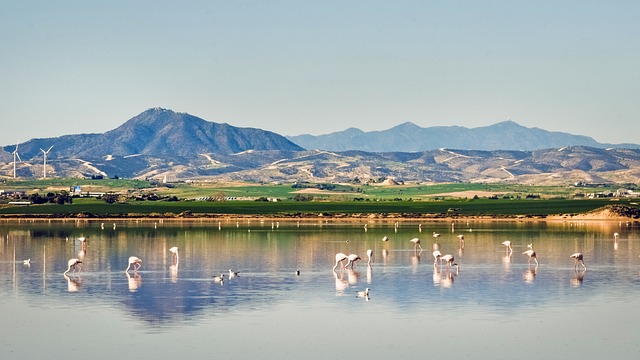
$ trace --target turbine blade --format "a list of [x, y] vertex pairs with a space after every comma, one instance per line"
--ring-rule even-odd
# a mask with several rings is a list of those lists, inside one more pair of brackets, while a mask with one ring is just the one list
[[51, 145], [53, 146], [49, 146], [51, 147], [46, 151], [47, 153], [50, 152], [54, 145]]

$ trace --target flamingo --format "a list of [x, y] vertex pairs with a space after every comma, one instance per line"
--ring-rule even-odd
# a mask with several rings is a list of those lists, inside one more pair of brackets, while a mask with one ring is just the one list
[[334, 271], [338, 265], [339, 262], [341, 266], [341, 268], [344, 267], [343, 263], [341, 262], [348, 259], [347, 255], [346, 255], [343, 253], [337, 253], [335, 256], [335, 264], [333, 268]]
[[133, 271], [136, 272], [142, 265], [142, 259], [139, 258], [135, 256], [131, 256], [128, 260], [128, 265], [125, 271], [126, 272], [128, 272], [131, 266], [132, 264], [133, 266]]
[[175, 262], [177, 263], [179, 259], [179, 251], [178, 247], [174, 247], [176, 246], [173, 247], [168, 250], [172, 253], [172, 258], [175, 258]]
[[440, 259], [442, 255], [440, 251], [438, 250], [434, 250], [436, 251], [433, 251], [434, 262], [434, 266], [436, 266], [437, 263]]
[[532, 257], [535, 261], [537, 266], [539, 265], [535, 251], [531, 249], [529, 249], [522, 253], [524, 255], [528, 255], [529, 257], [528, 261], [529, 265], [530, 265]]
[[65, 275], [73, 268], [73, 272], [77, 271], [76, 270], [76, 268], [79, 272], [81, 269], [81, 268], [79, 264], [82, 263], [82, 260], [75, 258], [73, 258], [68, 261], [68, 269], [62, 274]]
[[356, 261], [362, 259], [356, 254], [351, 254], [347, 256], [348, 261], [347, 264], [345, 267], [345, 268], [350, 266], [348, 265], [351, 265], [351, 269], [353, 269], [353, 267]]
[[433, 237], [437, 239], [438, 238], [442, 235], [438, 233], [437, 234], [434, 230], [433, 235]]
[[369, 296], [370, 289], [368, 288], [367, 288], [363, 291], [356, 291], [356, 297], [363, 297], [368, 298]]
[[511, 253], [512, 252], [511, 241], [506, 241], [502, 242], [502, 245], [506, 246], [507, 250]]
[[[441, 262], [445, 262], [447, 264], [447, 268], [455, 264], [452, 262], [454, 261], [454, 256], [450, 254], [448, 254], [440, 257]], [[458, 266], [457, 265], [457, 264], [454, 265]]]
[[619, 235], [616, 231], [614, 234], [614, 240], [616, 243], [619, 237]]
[[367, 251], [368, 261], [368, 266], [371, 266], [371, 263], [373, 255], [373, 251], [372, 249], [368, 249]]
[[422, 252], [422, 248], [420, 244], [420, 239], [418, 238], [414, 238], [409, 241], [413, 243], [414, 243], [414, 250], [417, 250], [418, 246]]
[[457, 235], [457, 239], [458, 238], [460, 242], [464, 242], [464, 235], [460, 234], [462, 235]]
[[581, 264], [584, 268], [586, 271], [586, 266], [584, 263], [583, 258], [583, 254], [579, 252], [577, 252], [573, 254], [569, 257], [574, 259], [574, 269], [577, 268], [578, 263], [582, 263]]

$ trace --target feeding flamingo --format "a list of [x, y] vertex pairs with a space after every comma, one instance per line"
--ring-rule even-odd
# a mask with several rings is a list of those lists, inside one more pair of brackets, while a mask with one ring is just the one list
[[368, 249], [367, 251], [368, 261], [368, 266], [371, 266], [371, 263], [373, 255], [373, 251], [372, 249]]
[[529, 257], [528, 262], [530, 266], [531, 261], [532, 257], [536, 263], [536, 266], [540, 265], [539, 264], [537, 258], [536, 252], [534, 250], [530, 249], [522, 253], [522, 254], [530, 256]]
[[584, 268], [586, 271], [586, 266], [584, 263], [583, 258], [583, 254], [579, 252], [573, 253], [570, 257], [574, 259], [574, 269], [577, 268], [579, 262], [580, 263]]
[[346, 268], [350, 266], [348, 265], [351, 265], [351, 269], [353, 269], [353, 267], [356, 261], [362, 259], [356, 254], [351, 254], [347, 256], [348, 261], [345, 267]]
[[139, 258], [135, 256], [131, 256], [128, 260], [128, 265], [125, 271], [126, 272], [128, 272], [131, 266], [132, 264], [133, 266], [133, 271], [136, 272], [142, 265], [142, 260]]
[[68, 269], [62, 274], [65, 275], [73, 268], [73, 272], [77, 271], [76, 270], [76, 268], [79, 272], [81, 269], [81, 268], [79, 264], [83, 262], [81, 260], [76, 258], [73, 258], [68, 261]]
[[506, 249], [509, 251], [507, 252], [512, 252], [511, 241], [505, 241], [501, 243], [503, 244], [502, 245], [506, 246]]
[[347, 255], [346, 255], [343, 253], [337, 253], [335, 256], [335, 264], [333, 268], [334, 271], [338, 265], [339, 262], [341, 266], [341, 268], [344, 267], [343, 263], [341, 262], [348, 259]]
[[422, 248], [420, 244], [420, 239], [418, 238], [414, 238], [409, 241], [413, 243], [414, 243], [414, 252], [419, 247], [422, 252]]

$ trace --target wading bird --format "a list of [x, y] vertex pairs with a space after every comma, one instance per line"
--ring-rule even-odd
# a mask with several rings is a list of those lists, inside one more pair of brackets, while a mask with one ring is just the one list
[[342, 269], [344, 266], [342, 262], [343, 261], [348, 259], [347, 255], [346, 255], [343, 253], [337, 253], [335, 256], [335, 264], [333, 268], [334, 271], [338, 265], [339, 262], [341, 266]]
[[433, 251], [434, 262], [434, 266], [436, 266], [438, 261], [439, 261], [442, 255], [440, 251], [438, 250], [434, 250], [436, 251]]
[[434, 232], [433, 233], [433, 237], [437, 239], [438, 238], [442, 235], [441, 234]]
[[131, 256], [128, 260], [128, 265], [125, 271], [126, 272], [128, 272], [131, 266], [133, 265], [133, 271], [136, 272], [142, 265], [142, 260], [139, 258], [135, 256]]
[[177, 263], [179, 259], [179, 251], [178, 247], [173, 247], [168, 250], [172, 253], [172, 260], [175, 262], [173, 263]]
[[508, 252], [512, 252], [511, 241], [504, 241], [503, 243], [502, 241], [502, 246], [503, 244], [506, 248], [506, 249]]
[[586, 266], [584, 263], [583, 258], [583, 254], [579, 252], [573, 253], [570, 257], [574, 259], [574, 269], [577, 268], [579, 262], [582, 265], [585, 270], [586, 270]]
[[524, 255], [528, 255], [528, 263], [530, 266], [531, 262], [532, 257], [536, 263], [536, 266], [540, 265], [539, 264], [537, 258], [536, 252], [534, 250], [530, 249], [522, 253]]
[[420, 239], [418, 238], [414, 238], [408, 241], [414, 243], [414, 250], [417, 250], [418, 246], [422, 252], [422, 248], [420, 244]]
[[368, 266], [371, 266], [371, 263], [373, 255], [373, 251], [372, 249], [368, 249], [367, 251], [368, 261]]
[[347, 260], [348, 258], [348, 261], [345, 267], [346, 268], [350, 266], [348, 265], [352, 266], [350, 267], [352, 270], [356, 261], [362, 259], [356, 254], [349, 254]]
[[[452, 262], [454, 261], [454, 256], [450, 254], [447, 254], [440, 257], [441, 262], [443, 262], [447, 264], [447, 268], [455, 264]], [[457, 265], [457, 264], [454, 265], [458, 266]]]
[[80, 265], [78, 264], [82, 263], [82, 261], [76, 258], [73, 258], [68, 261], [68, 269], [62, 274], [65, 275], [73, 268], [73, 272], [77, 271], [76, 270], [80, 271], [81, 269]]

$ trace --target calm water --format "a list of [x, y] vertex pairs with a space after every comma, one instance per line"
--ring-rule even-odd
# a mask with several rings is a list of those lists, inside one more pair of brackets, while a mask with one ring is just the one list
[[[357, 357], [376, 359], [408, 359], [444, 357], [481, 359], [600, 358], [637, 359], [640, 355], [640, 224], [620, 222], [457, 222], [454, 230], [449, 222], [422, 222], [421, 232], [417, 223], [374, 222], [345, 223], [318, 221], [276, 223], [244, 220], [203, 223], [185, 222], [129, 222], [105, 223], [103, 229], [100, 222], [0, 222], [0, 307], [4, 320], [0, 328], [0, 359], [23, 358], [109, 359], [119, 358], [164, 358], [193, 356], [268, 359], [319, 359]], [[443, 235], [436, 240], [442, 254], [453, 254], [461, 270], [433, 266], [434, 231]], [[332, 270], [336, 252], [359, 254], [362, 258], [353, 270]], [[69, 258], [82, 257], [83, 271], [62, 276]], [[129, 255], [144, 259], [140, 271], [124, 273]], [[588, 270], [574, 270], [571, 253], [582, 251]], [[532, 243], [541, 265], [529, 265], [523, 252]], [[241, 273], [219, 285], [211, 277], [233, 269]], [[416, 253], [409, 239], [419, 237], [424, 251]], [[175, 246], [181, 249], [177, 266], [168, 249]], [[364, 288], [371, 288], [369, 300], [355, 296]], [[513, 253], [509, 257], [501, 241], [513, 242]], [[367, 267], [366, 249], [373, 249], [373, 266]], [[87, 237], [85, 250], [76, 237]], [[464, 247], [455, 236], [464, 235]]]

